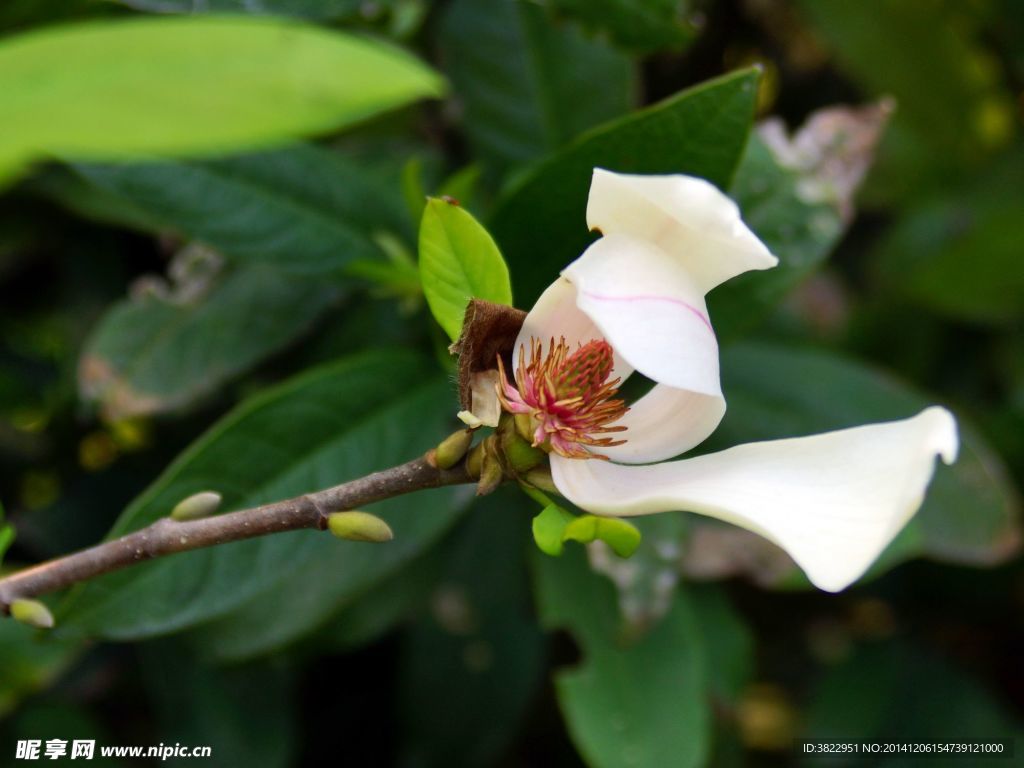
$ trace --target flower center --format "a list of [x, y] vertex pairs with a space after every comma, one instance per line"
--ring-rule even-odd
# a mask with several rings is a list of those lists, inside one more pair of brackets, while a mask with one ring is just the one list
[[551, 339], [546, 356], [541, 340], [531, 337], [529, 362], [526, 361], [525, 349], [520, 348], [514, 386], [508, 381], [502, 360], [498, 359], [500, 375], [498, 396], [504, 410], [526, 418], [534, 445], [570, 458], [608, 458], [584, 446], [602, 447], [619, 445], [626, 442], [599, 435], [624, 431], [625, 426], [607, 426], [623, 417], [628, 408], [623, 400], [614, 399], [620, 379], [608, 380], [613, 368], [613, 350], [605, 340], [591, 340], [570, 354], [570, 349], [563, 336], [558, 343]]

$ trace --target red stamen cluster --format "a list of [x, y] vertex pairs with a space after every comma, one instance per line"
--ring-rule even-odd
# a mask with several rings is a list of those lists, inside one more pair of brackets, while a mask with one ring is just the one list
[[607, 381], [613, 370], [613, 350], [605, 340], [592, 340], [571, 354], [565, 339], [561, 338], [558, 344], [552, 338], [546, 357], [540, 340], [531, 337], [531, 356], [527, 365], [524, 348], [520, 348], [514, 386], [508, 381], [502, 361], [498, 359], [500, 375], [498, 394], [502, 407], [510, 413], [529, 415], [534, 447], [548, 447], [560, 455], [571, 458], [608, 458], [583, 446], [615, 446], [626, 442], [596, 435], [625, 431], [625, 426], [606, 426], [620, 419], [629, 410], [623, 400], [612, 399], [617, 393], [620, 379]]

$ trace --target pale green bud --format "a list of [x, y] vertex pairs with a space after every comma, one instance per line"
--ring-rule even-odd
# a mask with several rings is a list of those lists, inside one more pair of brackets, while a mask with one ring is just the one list
[[182, 500], [175, 506], [170, 515], [172, 519], [182, 522], [198, 519], [212, 515], [218, 510], [222, 501], [222, 495], [213, 491], [204, 491], [192, 495]]
[[528, 484], [540, 490], [548, 493], [559, 494], [560, 492], [554, 483], [550, 467], [551, 466], [545, 465], [536, 467], [528, 471], [522, 478]]
[[388, 524], [382, 519], [370, 513], [352, 510], [348, 511], [333, 513], [328, 516], [328, 527], [332, 534], [342, 539], [375, 543], [380, 543], [391, 541], [394, 537], [394, 533]]
[[10, 613], [11, 617], [23, 624], [40, 629], [50, 629], [55, 625], [54, 617], [46, 605], [39, 601], [28, 599], [15, 599], [10, 606]]
[[437, 468], [444, 470], [451, 468], [464, 458], [474, 439], [473, 430], [466, 429], [455, 432], [439, 444], [433, 452], [434, 463]]

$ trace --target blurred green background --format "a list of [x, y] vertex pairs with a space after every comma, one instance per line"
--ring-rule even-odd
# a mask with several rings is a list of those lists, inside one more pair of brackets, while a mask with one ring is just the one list
[[[1013, 0], [536, 0], [263, 0], [137, 0], [48, 4], [10, 0], [0, 17], [0, 379], [0, 500], [18, 535], [5, 570], [64, 553], [160, 516], [188, 492], [217, 487], [234, 508], [322, 487], [414, 457], [454, 427], [455, 399], [443, 335], [425, 309], [416, 268], [416, 233], [424, 194], [450, 194], [490, 228], [511, 267], [517, 305], [524, 308], [587, 241], [581, 212], [590, 168], [702, 174], [729, 192], [783, 265], [739, 280], [711, 295], [729, 414], [709, 448], [911, 415], [931, 401], [949, 405], [960, 418], [966, 448], [954, 469], [940, 469], [924, 509], [863, 583], [837, 596], [809, 591], [776, 549], [748, 535], [681, 514], [643, 520], [644, 546], [633, 560], [590, 567], [579, 547], [556, 560], [537, 553], [529, 537], [534, 503], [506, 489], [477, 503], [463, 489], [434, 491], [378, 505], [399, 536], [382, 549], [298, 533], [178, 557], [103, 579], [55, 606], [60, 628], [45, 637], [10, 621], [0, 622], [0, 764], [12, 764], [18, 738], [93, 738], [104, 744], [212, 744], [214, 765], [493, 766], [797, 766], [796, 738], [899, 740], [1015, 739], [1024, 751], [1024, 593], [1018, 489], [1024, 478], [1024, 4]], [[18, 36], [59, 23], [132, 19], [162, 26], [86, 46], [85, 56], [62, 38], [17, 51]], [[374, 63], [334, 44], [355, 35], [404, 48], [444, 76], [446, 91], [406, 57], [388, 47]], [[296, 51], [281, 43], [295, 28], [243, 24], [257, 13], [299, 18], [317, 27]], [[203, 28], [171, 29], [181, 14], [225, 13], [230, 22], [208, 39]]]

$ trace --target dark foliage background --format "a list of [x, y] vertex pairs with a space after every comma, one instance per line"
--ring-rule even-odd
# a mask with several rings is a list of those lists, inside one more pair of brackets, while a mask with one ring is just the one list
[[[449, 490], [381, 505], [400, 537], [388, 551], [294, 535], [262, 546], [102, 581], [57, 616], [65, 630], [45, 639], [12, 622], [0, 622], [0, 756], [6, 765], [19, 738], [94, 738], [105, 744], [212, 744], [215, 765], [545, 766], [796, 765], [795, 738], [904, 740], [1014, 738], [1024, 750], [1024, 588], [1017, 489], [1024, 477], [1024, 279], [1020, 246], [1024, 204], [1024, 5], [1014, 0], [799, 0], [571, 0], [265, 1], [261, 9], [393, 40], [433, 64], [451, 83], [446, 99], [413, 105], [308, 145], [210, 160], [148, 164], [44, 163], [1, 194], [0, 215], [0, 498], [19, 535], [5, 569], [95, 543], [111, 529], [156, 516], [192, 489], [222, 487], [233, 506], [325, 485], [411, 457], [453, 426], [444, 339], [425, 309], [415, 269], [416, 228], [423, 192], [452, 194], [491, 228], [511, 267], [517, 304], [525, 308], [579, 247], [583, 223], [565, 218], [581, 194], [578, 168], [611, 150], [579, 135], [712, 78], [758, 63], [757, 119], [776, 114], [793, 130], [824, 106], [897, 102], [848, 228], [833, 206], [799, 194], [807, 173], [782, 167], [756, 136], [741, 160], [753, 74], [740, 74], [673, 108], [674, 129], [637, 128], [621, 159], [654, 170], [698, 170], [729, 190], [784, 263], [775, 282], [742, 284], [712, 302], [730, 411], [715, 446], [908, 415], [928, 401], [952, 406], [970, 445], [957, 469], [941, 472], [926, 508], [868, 581], [836, 597], [806, 590], [769, 549], [746, 557], [720, 529], [677, 515], [645, 521], [639, 574], [618, 597], [611, 580], [588, 569], [579, 550], [553, 561], [533, 551], [529, 501], [505, 490], [477, 504]], [[123, 4], [81, 1], [52, 6], [10, 1], [0, 11], [4, 36], [63, 21], [210, 10], [241, 14], [249, 4], [227, 0], [130, 0]], [[666, 588], [661, 545], [688, 552], [679, 584]], [[719, 555], [734, 577], [706, 565]]]

